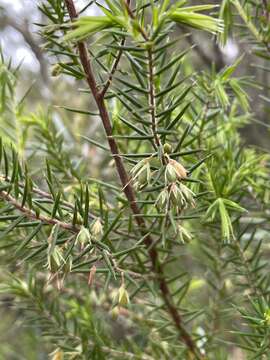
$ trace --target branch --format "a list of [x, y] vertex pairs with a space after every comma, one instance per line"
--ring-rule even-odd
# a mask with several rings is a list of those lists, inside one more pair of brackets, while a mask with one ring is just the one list
[[[43, 215], [38, 215], [32, 210], [24, 206], [13, 197], [9, 193], [5, 191], [0, 191], [0, 198], [11, 204], [18, 210], [25, 215], [28, 219], [41, 221], [45, 224], [52, 225], [59, 225], [63, 229], [78, 235], [80, 228], [58, 220], [54, 218], [47, 217]], [[127, 273], [134, 278], [142, 278], [144, 279], [149, 277], [136, 272], [118, 267], [117, 262], [114, 258], [112, 254], [108, 252], [107, 254], [110, 258], [112, 262], [114, 269], [120, 274]], [[95, 240], [92, 239], [92, 243], [96, 244]], [[98, 243], [97, 245], [98, 249], [99, 247]]]
[[[140, 215], [140, 210], [136, 202], [135, 194], [128, 175], [119, 152], [118, 146], [113, 136], [112, 128], [109, 115], [103, 97], [99, 94], [96, 82], [88, 56], [88, 52], [84, 42], [77, 42], [80, 60], [85, 73], [87, 82], [97, 105], [110, 148], [112, 154], [115, 161], [117, 171], [123, 187], [126, 196], [137, 223], [143, 236], [147, 233], [145, 219]], [[170, 291], [166, 282], [163, 270], [159, 260], [158, 253], [154, 245], [154, 242], [151, 236], [147, 234], [145, 237], [144, 243], [147, 247], [152, 266], [152, 269], [156, 276], [163, 299], [169, 313], [179, 333], [179, 339], [183, 341], [189, 350], [197, 359], [201, 359], [202, 357], [194, 342], [190, 335], [184, 327], [182, 318], [174, 304]], [[73, 22], [77, 17], [77, 14], [73, 0], [65, 0], [66, 5], [70, 18]], [[126, 2], [127, 9], [130, 13], [130, 8]], [[145, 39], [146, 35], [143, 30], [142, 34]]]
[[[44, 191], [39, 189], [40, 188], [32, 187], [32, 192], [38, 195], [43, 198], [48, 199], [53, 205], [54, 201], [54, 200], [52, 195]], [[61, 199], [60, 204], [73, 211], [75, 210], [75, 206], [69, 202]], [[113, 229], [112, 231], [117, 234], [120, 235], [129, 236], [129, 238], [132, 238], [132, 235], [118, 229]], [[11, 184], [11, 179], [0, 174], [0, 181], [7, 182]], [[90, 219], [96, 220], [99, 217], [89, 212], [88, 215]], [[22, 189], [24, 189], [25, 185], [24, 183], [20, 182], [18, 182], [18, 186]]]
[[[32, 192], [40, 196], [49, 200], [53, 203], [54, 203], [54, 200], [52, 195], [36, 187], [31, 188]], [[75, 206], [72, 204], [64, 200], [61, 200], [61, 204], [73, 211], [75, 210]], [[11, 184], [11, 179], [8, 177], [4, 176], [0, 174], [0, 181], [3, 182], [7, 182]], [[97, 216], [89, 212], [88, 216], [92, 219], [97, 219]], [[25, 185], [23, 182], [18, 182], [18, 186], [22, 189], [24, 189]]]
[[24, 206], [20, 206], [22, 205], [6, 191], [1, 191], [0, 194], [0, 198], [10, 203], [17, 209], [21, 212], [23, 213], [30, 219], [40, 220], [42, 222], [46, 224], [52, 225], [56, 225], [57, 224], [62, 228], [69, 231], [74, 233], [78, 233], [79, 231], [80, 230], [76, 227], [67, 223], [63, 222], [60, 221], [54, 218], [50, 218], [42, 215], [37, 215], [34, 211], [29, 209]]

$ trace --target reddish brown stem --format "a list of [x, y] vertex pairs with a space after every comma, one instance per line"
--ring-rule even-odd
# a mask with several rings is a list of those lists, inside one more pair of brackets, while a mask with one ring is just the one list
[[50, 218], [43, 215], [37, 215], [34, 211], [29, 209], [24, 206], [20, 206], [22, 205], [6, 191], [1, 191], [0, 194], [0, 198], [4, 199], [5, 200], [11, 204], [17, 209], [21, 212], [24, 213], [27, 218], [32, 219], [39, 220], [45, 224], [54, 225], [58, 224], [60, 227], [64, 229], [74, 233], [78, 233], [79, 229], [76, 227], [67, 223], [58, 220], [54, 218]]
[[[174, 304], [173, 300], [166, 282], [162, 267], [159, 261], [158, 253], [154, 245], [154, 241], [150, 235], [144, 235], [147, 233], [145, 220], [140, 214], [140, 210], [136, 202], [134, 190], [124, 165], [116, 142], [112, 135], [113, 135], [110, 119], [103, 97], [99, 92], [89, 59], [86, 45], [82, 42], [78, 42], [78, 48], [80, 60], [85, 73], [87, 82], [92, 93], [99, 111], [99, 112], [108, 141], [111, 152], [115, 161], [116, 166], [124, 191], [126, 197], [129, 202], [131, 208], [141, 232], [145, 237], [144, 243], [148, 249], [148, 253], [151, 261], [153, 272], [155, 273], [165, 305], [179, 333], [179, 339], [185, 343], [190, 352], [192, 352], [197, 359], [201, 359], [202, 357], [190, 335], [184, 327], [183, 324], [182, 318]], [[72, 21], [77, 18], [77, 14], [73, 0], [65, 0], [69, 15]]]

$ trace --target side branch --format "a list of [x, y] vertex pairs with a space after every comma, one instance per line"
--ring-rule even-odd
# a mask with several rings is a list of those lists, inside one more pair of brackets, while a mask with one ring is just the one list
[[27, 207], [23, 206], [13, 197], [7, 192], [5, 191], [1, 191], [0, 194], [0, 198], [1, 198], [11, 204], [18, 210], [26, 216], [27, 218], [41, 221], [42, 222], [49, 225], [54, 225], [58, 224], [60, 227], [73, 233], [78, 233], [79, 229], [76, 227], [67, 223], [58, 220], [54, 218], [47, 217], [43, 215], [39, 215], [34, 212], [34, 211], [27, 208]]
[[[100, 96], [103, 98], [105, 95], [108, 89], [111, 84], [113, 77], [113, 76], [117, 69], [119, 63], [123, 52], [121, 48], [118, 53], [112, 66], [112, 68], [110, 72], [109, 76], [101, 92]], [[125, 42], [125, 38], [123, 38], [120, 44], [121, 47], [124, 46]], [[130, 0], [127, 1], [128, 5], [130, 4]]]
[[[105, 95], [108, 89], [111, 84], [113, 77], [113, 76], [116, 71], [122, 55], [123, 51], [120, 49], [118, 53], [112, 66], [112, 68], [109, 75], [107, 80], [101, 92], [100, 96], [103, 98]], [[125, 38], [124, 40], [123, 38], [120, 44], [121, 47], [124, 46], [125, 42]]]
[[[43, 215], [38, 215], [32, 210], [26, 207], [21, 205], [21, 203], [7, 192], [5, 191], [0, 191], [0, 199], [4, 200], [8, 203], [14, 206], [20, 213], [24, 214], [27, 219], [40, 221], [41, 223], [49, 225], [57, 225], [61, 228], [70, 232], [74, 234], [74, 236], [79, 233], [80, 227], [75, 226], [57, 219], [48, 217]], [[123, 273], [127, 273], [134, 278], [149, 278], [149, 275], [147, 276], [141, 274], [130, 270], [122, 269], [117, 265], [117, 261], [114, 258], [112, 253], [107, 252], [107, 254], [111, 260], [115, 271], [116, 271], [120, 274], [119, 276]], [[103, 250], [103, 247], [100, 246], [99, 243], [92, 239], [93, 244], [97, 245], [97, 248]]]

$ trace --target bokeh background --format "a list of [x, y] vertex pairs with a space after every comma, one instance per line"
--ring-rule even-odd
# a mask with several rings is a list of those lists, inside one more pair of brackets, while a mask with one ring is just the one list
[[[44, 43], [40, 35], [40, 25], [46, 22], [38, 8], [38, 0], [0, 0], [0, 39], [1, 51], [5, 58], [11, 58], [14, 66], [20, 65], [20, 79], [18, 83], [17, 96], [21, 96], [31, 87], [26, 104], [32, 112], [38, 110], [41, 105], [53, 109], [54, 119], [60, 127], [63, 122], [66, 128], [71, 128], [79, 133], [83, 133], [90, 137], [102, 136], [102, 132], [99, 126], [98, 118], [93, 118], [90, 123], [78, 114], [70, 114], [58, 107], [66, 105], [76, 108], [80, 107], [87, 109], [89, 98], [82, 96], [78, 96], [77, 90], [78, 86], [73, 80], [65, 76], [55, 78], [51, 76], [55, 59], [48, 58], [44, 51]], [[242, 130], [244, 141], [248, 144], [252, 144], [264, 149], [270, 149], [269, 132], [263, 124], [270, 124], [270, 104], [268, 99], [270, 94], [269, 72], [268, 78], [259, 68], [265, 66], [263, 59], [259, 59], [252, 55], [248, 45], [236, 36], [231, 36], [226, 46], [222, 49], [211, 36], [194, 31], [186, 41], [197, 45], [193, 52], [193, 67], [197, 70], [207, 69], [211, 71], [213, 67], [218, 70], [229, 64], [233, 63], [240, 55], [245, 54], [240, 66], [237, 71], [237, 76], [250, 76], [254, 84], [254, 88], [248, 88], [254, 122]], [[48, 353], [40, 338], [38, 331], [25, 328], [22, 319], [21, 314], [9, 306], [9, 298], [4, 298], [0, 309], [0, 359], [21, 359], [48, 359]], [[98, 150], [82, 142], [82, 151], [93, 159], [91, 166], [92, 176], [98, 176], [100, 169], [100, 155]], [[77, 8], [83, 8], [89, 1], [80, 0], [76, 1]], [[255, 86], [259, 82], [265, 85], [263, 94], [259, 88]], [[92, 5], [88, 11], [94, 13], [99, 10]], [[202, 3], [202, 1], [190, 1], [190, 3]], [[213, 4], [219, 1], [212, 1]], [[179, 28], [179, 32], [184, 30]]]

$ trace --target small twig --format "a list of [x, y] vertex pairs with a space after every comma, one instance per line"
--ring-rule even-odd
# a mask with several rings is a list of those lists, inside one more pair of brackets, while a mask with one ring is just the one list
[[[138, 23], [136, 24], [139, 31], [144, 39], [144, 40], [148, 42], [149, 40], [149, 38], [143, 27]], [[128, 13], [131, 19], [134, 20], [135, 20], [135, 18], [134, 14], [129, 5], [129, 1], [125, 1], [125, 5]]]
[[[112, 66], [112, 68], [108, 77], [107, 81], [104, 86], [100, 94], [100, 97], [104, 98], [105, 95], [108, 89], [111, 84], [113, 77], [113, 76], [116, 71], [121, 58], [123, 52], [121, 48], [118, 53]], [[120, 44], [120, 47], [123, 47], [125, 43], [125, 38], [123, 38]], [[128, 5], [130, 4], [130, 0], [127, 1]]]
[[[110, 72], [107, 80], [100, 94], [100, 97], [103, 99], [108, 89], [112, 82], [113, 76], [116, 71], [122, 55], [123, 51], [120, 49], [114, 62], [112, 66], [112, 68]], [[124, 40], [123, 38], [120, 44], [121, 47], [124, 46], [125, 42], [125, 38]]]

